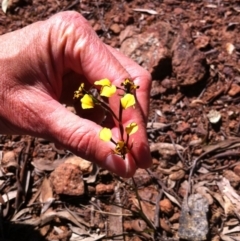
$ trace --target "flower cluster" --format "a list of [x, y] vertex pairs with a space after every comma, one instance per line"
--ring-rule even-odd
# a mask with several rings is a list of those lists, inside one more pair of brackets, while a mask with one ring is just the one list
[[[99, 105], [114, 117], [119, 123], [119, 128], [121, 136], [121, 140], [116, 141], [112, 137], [112, 133], [110, 129], [105, 127], [101, 130], [99, 134], [99, 138], [104, 141], [111, 141], [115, 146], [114, 153], [121, 156], [125, 159], [125, 156], [129, 151], [132, 147], [132, 143], [129, 148], [129, 136], [135, 133], [138, 129], [137, 123], [133, 122], [128, 125], [124, 128], [122, 122], [122, 111], [130, 107], [134, 108], [136, 103], [135, 96], [135, 91], [140, 87], [136, 85], [130, 79], [126, 79], [122, 82], [120, 87], [113, 85], [109, 79], [105, 78], [94, 82], [94, 86], [88, 90], [85, 89], [84, 83], [81, 84], [77, 91], [74, 92], [74, 99], [80, 99], [82, 109], [90, 109], [95, 107], [95, 105]], [[117, 90], [124, 92], [119, 96], [121, 96], [120, 101], [119, 114], [118, 116], [113, 112], [108, 104], [103, 97], [109, 98], [116, 94]], [[94, 95], [92, 90], [97, 88], [95, 87], [100, 87], [99, 95]]]

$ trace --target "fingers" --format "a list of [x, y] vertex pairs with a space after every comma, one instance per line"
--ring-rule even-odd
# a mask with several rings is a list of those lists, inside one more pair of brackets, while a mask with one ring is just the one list
[[[131, 122], [138, 122], [139, 130], [132, 139], [133, 143], [132, 154], [138, 166], [145, 168], [151, 166], [151, 160], [145, 128], [145, 123], [148, 112], [148, 106], [150, 82], [150, 75], [144, 70], [131, 60], [125, 57], [120, 53], [105, 45], [101, 42], [91, 28], [80, 15], [69, 12], [56, 19], [56, 15], [52, 20], [56, 24], [60, 19], [62, 23], [68, 19], [68, 23], [62, 29], [57, 28], [58, 34], [54, 28], [52, 30], [52, 40], [60, 51], [63, 46], [61, 42], [65, 43], [64, 47], [65, 61], [63, 68], [66, 69], [70, 68], [83, 75], [92, 84], [97, 80], [104, 78], [110, 79], [116, 86], [120, 86], [122, 81], [127, 78], [131, 78], [140, 87], [137, 91], [137, 99], [138, 103], [135, 109], [128, 110], [123, 115], [123, 123], [127, 124]], [[116, 96], [110, 100], [110, 105], [114, 112], [118, 114], [119, 103], [120, 99]], [[60, 34], [60, 36], [57, 40], [53, 37]], [[67, 32], [72, 35], [70, 39], [66, 32]], [[58, 59], [62, 56], [59, 55], [56, 59]], [[58, 39], [61, 39], [60, 43]]]

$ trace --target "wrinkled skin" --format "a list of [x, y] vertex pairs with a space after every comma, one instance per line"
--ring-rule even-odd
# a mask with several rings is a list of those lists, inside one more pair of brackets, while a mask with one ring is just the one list
[[[148, 72], [129, 59], [110, 47], [101, 42], [86, 20], [78, 13], [69, 11], [57, 14], [45, 21], [35, 23], [17, 31], [0, 36], [0, 42], [1, 46], [0, 53], [0, 134], [27, 134], [48, 139], [80, 156], [124, 177], [131, 177], [138, 167], [147, 168], [152, 164], [145, 130], [145, 124], [148, 111], [150, 83], [151, 78]], [[69, 111], [61, 104], [61, 100], [71, 101], [73, 96], [73, 91], [77, 89], [82, 81], [88, 86], [92, 85], [95, 81], [104, 78], [109, 78], [117, 87], [126, 78], [130, 78], [140, 87], [136, 94], [138, 102], [135, 109], [131, 108], [124, 111], [123, 118], [124, 126], [132, 122], [137, 122], [139, 126], [139, 131], [130, 137], [134, 147], [124, 160], [119, 156], [113, 154], [114, 145], [110, 142], [104, 142], [99, 139], [99, 132], [102, 127], [97, 124], [98, 114], [96, 109], [94, 113], [96, 121], [92, 121], [82, 116], [76, 115]], [[111, 108], [118, 114], [119, 102], [119, 96], [115, 95], [110, 102]], [[116, 141], [119, 137], [117, 123], [111, 125]]]

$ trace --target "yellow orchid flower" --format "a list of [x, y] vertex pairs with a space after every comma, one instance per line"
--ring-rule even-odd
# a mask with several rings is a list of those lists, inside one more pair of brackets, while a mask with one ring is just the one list
[[121, 101], [121, 106], [122, 104], [123, 109], [127, 109], [129, 107], [134, 106], [136, 102], [135, 103], [135, 98], [133, 94], [130, 94], [128, 93], [126, 94], [122, 97], [120, 101]]
[[82, 103], [81, 105], [83, 109], [87, 109], [94, 108], [94, 102], [92, 97], [90, 96], [92, 95], [86, 94], [81, 98], [81, 103]]
[[129, 150], [126, 145], [124, 141], [118, 141], [115, 148], [114, 153], [123, 157], [124, 159], [125, 157], [125, 156], [129, 151]]
[[112, 137], [112, 133], [110, 129], [108, 128], [104, 128], [100, 131], [99, 135], [100, 139], [104, 141], [110, 141]]
[[76, 91], [74, 91], [74, 98], [73, 96], [74, 100], [76, 98], [77, 99], [83, 96], [84, 95], [83, 90], [84, 92], [84, 83], [81, 83], [81, 84], [78, 90]]
[[131, 135], [135, 133], [136, 131], [137, 133], [138, 127], [137, 123], [133, 122], [129, 124], [125, 127], [126, 134], [127, 133], [129, 135]]
[[111, 139], [111, 143], [112, 142], [116, 145], [114, 150], [113, 151], [114, 153], [123, 157], [124, 159], [125, 157], [125, 156], [129, 151], [129, 150], [125, 142], [124, 141], [120, 141], [116, 142], [112, 140], [112, 134], [111, 130], [109, 128], [105, 128], [105, 127], [100, 131], [99, 136], [99, 138], [104, 141], [110, 141]]
[[116, 92], [116, 86], [111, 84], [110, 80], [106, 78], [98, 81], [95, 81], [94, 84], [97, 85], [101, 86], [100, 94], [101, 96], [110, 97]]
[[127, 93], [131, 93], [135, 90], [139, 88], [139, 86], [135, 85], [134, 82], [128, 79], [126, 79], [121, 83], [122, 87], [123, 85], [126, 92]]

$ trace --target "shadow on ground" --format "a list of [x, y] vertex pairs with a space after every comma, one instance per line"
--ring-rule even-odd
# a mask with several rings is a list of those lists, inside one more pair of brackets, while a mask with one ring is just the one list
[[33, 226], [24, 224], [16, 224], [9, 221], [5, 221], [5, 220], [1, 223], [0, 224], [0, 241], [46, 241], [46, 239], [38, 232], [40, 231], [35, 230]]

